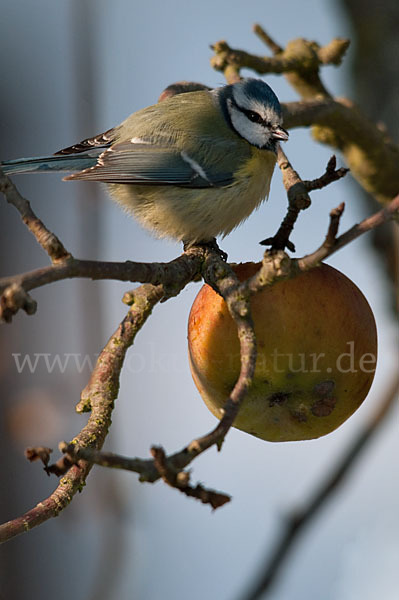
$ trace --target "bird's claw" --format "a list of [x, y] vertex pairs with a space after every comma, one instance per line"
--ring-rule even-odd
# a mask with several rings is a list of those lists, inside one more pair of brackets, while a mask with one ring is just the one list
[[183, 242], [183, 248], [185, 252], [191, 248], [197, 247], [211, 250], [217, 253], [221, 259], [225, 262], [227, 262], [228, 254], [220, 249], [215, 238], [211, 240], [207, 240], [207, 241], [191, 243], [187, 242]]

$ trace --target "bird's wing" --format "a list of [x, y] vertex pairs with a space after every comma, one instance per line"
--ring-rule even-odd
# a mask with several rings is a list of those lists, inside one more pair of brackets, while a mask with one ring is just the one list
[[147, 185], [169, 185], [200, 188], [227, 186], [233, 182], [233, 172], [219, 172], [211, 165], [203, 166], [183, 151], [173, 148], [172, 149], [145, 142], [136, 143], [129, 141], [114, 144], [100, 155], [95, 166], [81, 171], [65, 178], [67, 180], [88, 180], [112, 183]]
[[69, 147], [64, 148], [55, 153], [55, 156], [62, 155], [67, 155], [81, 153], [86, 151], [92, 148], [104, 148], [109, 147], [113, 140], [114, 129], [112, 128], [105, 132], [97, 135], [93, 137], [85, 139], [80, 142]]

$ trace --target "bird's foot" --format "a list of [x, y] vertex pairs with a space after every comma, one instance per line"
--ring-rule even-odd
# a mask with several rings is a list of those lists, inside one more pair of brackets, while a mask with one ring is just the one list
[[213, 239], [205, 241], [199, 242], [183, 242], [183, 247], [184, 251], [197, 247], [202, 248], [209, 249], [217, 253], [224, 262], [227, 262], [228, 254], [219, 248], [215, 237]]
[[295, 245], [289, 240], [287, 236], [283, 235], [279, 235], [279, 232], [274, 236], [266, 239], [259, 242], [260, 245], [266, 246], [270, 246], [270, 250], [283, 250], [287, 249], [295, 253]]

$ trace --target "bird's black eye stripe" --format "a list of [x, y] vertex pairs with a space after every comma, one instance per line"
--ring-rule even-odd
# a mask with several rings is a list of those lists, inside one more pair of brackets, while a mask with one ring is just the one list
[[240, 111], [244, 113], [251, 122], [257, 123], [267, 127], [270, 127], [270, 123], [266, 122], [259, 114], [259, 113], [246, 109], [242, 107], [238, 107]]

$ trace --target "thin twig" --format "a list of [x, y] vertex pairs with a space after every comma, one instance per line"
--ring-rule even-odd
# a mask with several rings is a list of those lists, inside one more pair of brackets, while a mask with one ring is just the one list
[[329, 160], [326, 169], [325, 173], [320, 177], [313, 180], [303, 182], [308, 192], [321, 189], [325, 187], [331, 183], [336, 181], [344, 177], [350, 170], [346, 168], [342, 168], [336, 169], [336, 158], [334, 154]]
[[189, 485], [190, 474], [185, 471], [181, 471], [175, 472], [169, 467], [164, 450], [160, 447], [152, 447], [151, 451], [154, 461], [154, 465], [164, 481], [170, 486], [179, 490], [185, 495], [199, 500], [205, 504], [210, 504], [214, 510], [222, 506], [226, 503], [230, 501], [230, 496], [206, 488], [199, 484], [195, 487]]
[[273, 40], [270, 36], [260, 24], [254, 24], [253, 29], [254, 33], [259, 37], [272, 52], [275, 55], [279, 54], [283, 52], [283, 48]]
[[288, 204], [287, 213], [275, 235], [260, 242], [261, 245], [270, 246], [274, 250], [283, 250], [287, 248], [295, 253], [295, 246], [289, 239], [301, 210], [305, 210], [312, 204], [306, 188], [302, 180], [299, 175], [292, 166], [287, 156], [279, 144], [278, 146], [277, 153], [277, 163], [281, 171], [284, 186], [287, 192]]
[[[298, 260], [298, 267], [302, 270], [306, 270], [317, 264], [343, 247], [358, 238], [359, 236], [392, 219], [397, 219], [399, 215], [399, 194], [385, 207], [370, 217], [366, 218], [360, 223], [354, 226], [333, 241], [329, 235], [323, 244], [314, 252]], [[340, 207], [337, 208], [338, 212]]]
[[322, 245], [314, 252], [299, 259], [291, 259], [282, 251], [266, 251], [260, 270], [256, 274], [241, 284], [240, 290], [243, 294], [247, 292], [251, 294], [256, 293], [268, 286], [276, 283], [281, 280], [296, 277], [300, 272], [304, 272], [317, 266], [323, 260], [354, 240], [361, 235], [386, 222], [399, 218], [399, 194], [385, 208], [362, 221], [337, 238], [335, 238], [338, 230], [339, 221], [344, 208], [343, 203], [331, 212], [329, 225], [326, 237]]
[[49, 231], [42, 221], [34, 213], [28, 200], [22, 197], [16, 187], [8, 177], [3, 172], [0, 167], [0, 193], [4, 194], [7, 202], [15, 207], [19, 212], [24, 223], [35, 237], [40, 246], [45, 250], [53, 262], [69, 259], [70, 255], [56, 235]]
[[311, 204], [311, 200], [308, 192], [314, 190], [320, 189], [344, 177], [348, 170], [343, 168], [336, 170], [336, 160], [335, 155], [331, 157], [327, 165], [325, 173], [317, 179], [309, 181], [304, 181], [294, 169], [285, 153], [278, 145], [277, 162], [282, 174], [284, 186], [287, 192], [288, 202], [288, 206], [287, 213], [275, 235], [260, 242], [260, 244], [268, 246], [270, 245], [272, 250], [283, 250], [286, 248], [294, 252], [296, 248], [289, 238], [293, 230], [298, 217], [301, 211], [309, 208]]

